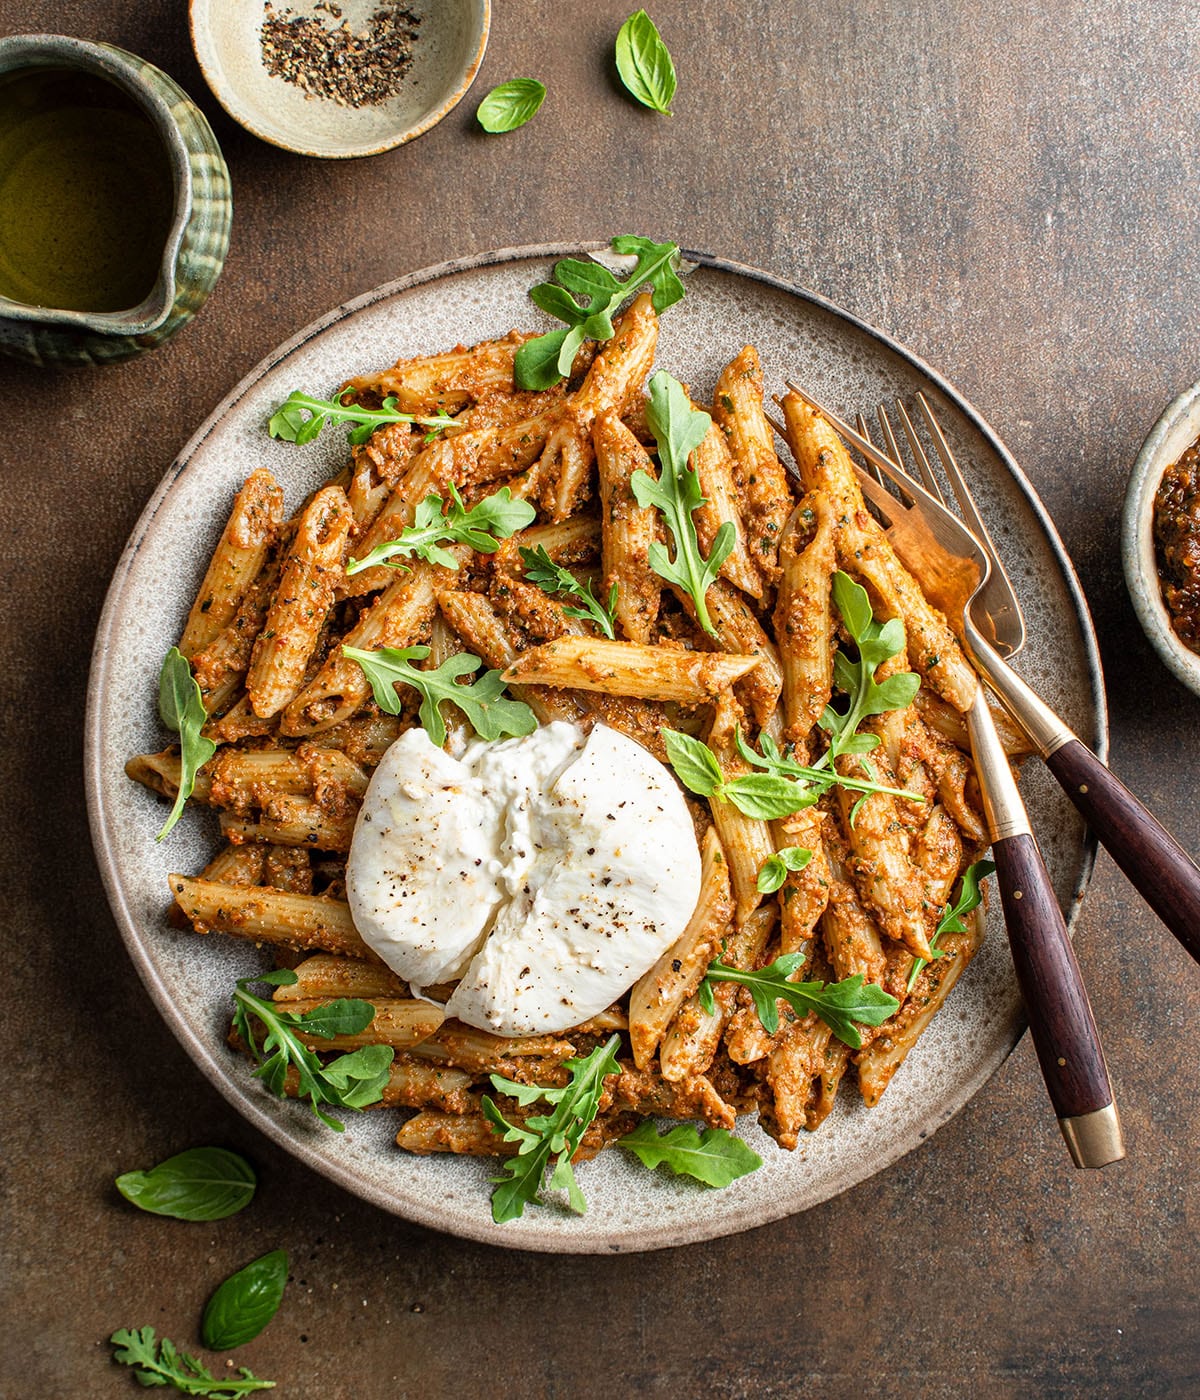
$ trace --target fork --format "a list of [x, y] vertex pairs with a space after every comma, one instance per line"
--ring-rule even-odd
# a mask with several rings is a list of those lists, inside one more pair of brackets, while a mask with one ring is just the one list
[[[1038, 695], [1004, 660], [1020, 652], [1026, 637], [1021, 607], [963, 474], [923, 393], [917, 392], [916, 400], [966, 523], [988, 556], [993, 569], [964, 623], [972, 659], [1002, 703], [1032, 741], [1054, 777], [1122, 871], [1170, 931], [1196, 961], [1200, 962], [1200, 871], [1182, 846]], [[926, 488], [941, 494], [908, 413], [898, 404], [898, 413]], [[897, 454], [889, 423], [883, 429], [891, 454]], [[827, 420], [839, 431], [854, 432], [826, 413]], [[989, 636], [971, 623], [981, 619]]]
[[[1125, 1156], [1119, 1119], [1098, 1035], [1078, 964], [1025, 808], [995, 726], [982, 684], [966, 717], [979, 780], [1014, 964], [1043, 1076], [1071, 1156], [1077, 1167], [1102, 1167]], [[905, 473], [889, 422], [885, 431], [895, 461], [789, 381], [788, 387], [817, 411], [895, 484], [912, 505], [908, 507], [872, 478], [859, 471], [864, 490], [886, 522], [890, 538], [920, 581], [934, 574], [940, 593], [954, 593], [966, 628], [970, 626], [971, 601], [987, 593], [993, 567], [987, 551], [940, 499]]]

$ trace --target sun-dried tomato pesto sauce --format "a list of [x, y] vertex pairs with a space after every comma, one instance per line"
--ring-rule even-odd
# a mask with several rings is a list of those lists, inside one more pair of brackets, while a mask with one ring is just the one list
[[1156, 494], [1154, 510], [1154, 530], [1158, 568], [1163, 599], [1171, 615], [1174, 630], [1188, 648], [1200, 654], [1200, 442], [1199, 438], [1165, 472]]

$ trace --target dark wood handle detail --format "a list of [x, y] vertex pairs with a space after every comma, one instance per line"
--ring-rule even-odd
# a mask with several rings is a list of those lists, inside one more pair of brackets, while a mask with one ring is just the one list
[[1114, 1101], [1101, 1045], [1075, 955], [1040, 853], [1032, 836], [1024, 834], [1001, 839], [993, 844], [999, 887], [1018, 981], [1030, 1023], [1031, 1033], [1045, 1080], [1058, 1117], [1076, 1117], [1105, 1107]]
[[1200, 872], [1185, 850], [1082, 742], [1073, 739], [1050, 754], [1046, 764], [1101, 842], [1137, 890], [1193, 958], [1200, 962]]

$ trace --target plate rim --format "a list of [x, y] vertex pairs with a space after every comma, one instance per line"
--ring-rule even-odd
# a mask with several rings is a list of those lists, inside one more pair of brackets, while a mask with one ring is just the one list
[[[647, 1252], [725, 1237], [813, 1208], [869, 1180], [924, 1143], [968, 1105], [1010, 1055], [1026, 1030], [1023, 1016], [1015, 1019], [1006, 1048], [994, 1066], [978, 1065], [962, 1082], [964, 1097], [911, 1142], [905, 1137], [884, 1147], [863, 1175], [850, 1175], [842, 1188], [800, 1209], [781, 1209], [769, 1198], [734, 1213], [728, 1229], [679, 1235], [664, 1226], [649, 1240], [631, 1239], [629, 1230], [573, 1241], [550, 1229], [527, 1231], [507, 1242], [494, 1225], [456, 1217], [449, 1220], [435, 1203], [405, 1202], [403, 1211], [393, 1196], [340, 1161], [310, 1154], [269, 1107], [274, 1101], [252, 1097], [226, 1071], [194, 1028], [174, 1011], [174, 1003], [139, 934], [138, 925], [117, 875], [116, 855], [104, 820], [102, 716], [106, 710], [106, 658], [117, 628], [119, 600], [134, 561], [159, 510], [198, 449], [238, 403], [283, 359], [340, 321], [413, 288], [453, 275], [524, 260], [545, 260], [608, 249], [608, 240], [504, 247], [423, 267], [341, 303], [270, 350], [219, 402], [176, 455], [136, 521], [113, 571], [98, 624], [89, 668], [83, 763], [86, 801], [93, 851], [111, 911], [128, 954], [155, 1006], [194, 1064], [240, 1115], [304, 1165], [397, 1218], [461, 1238], [497, 1247], [564, 1254], [606, 1254]], [[1094, 750], [1103, 762], [1108, 753], [1108, 714], [1096, 632], [1078, 576], [1051, 518], [1025, 474], [989, 423], [945, 378], [899, 342], [821, 294], [755, 267], [683, 247], [684, 260], [757, 282], [805, 302], [862, 332], [926, 377], [978, 431], [1021, 491], [1059, 565], [1083, 644], [1095, 735]], [[1067, 915], [1068, 929], [1074, 930], [1095, 863], [1097, 842], [1085, 827], [1078, 878]]]

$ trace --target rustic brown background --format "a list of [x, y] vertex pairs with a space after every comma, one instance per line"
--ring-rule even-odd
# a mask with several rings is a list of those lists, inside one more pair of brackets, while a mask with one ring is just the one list
[[[416, 144], [361, 163], [315, 163], [256, 142], [227, 119], [198, 75], [181, 5], [130, 0], [3, 0], [0, 33], [47, 30], [112, 41], [153, 60], [181, 81], [212, 119], [235, 180], [236, 217], [226, 274], [199, 320], [165, 348], [120, 368], [55, 374], [0, 361], [2, 595], [7, 613], [0, 782], [6, 825], [0, 881], [8, 893], [2, 1002], [4, 1245], [0, 1396], [32, 1399], [133, 1394], [102, 1340], [117, 1326], [145, 1324], [194, 1345], [200, 1304], [214, 1283], [261, 1251], [286, 1246], [295, 1272], [277, 1320], [239, 1356], [289, 1397], [584, 1397], [633, 1392], [726, 1396], [1185, 1396], [1200, 1390], [1197, 1022], [1200, 974], [1101, 857], [1077, 937], [1123, 1110], [1130, 1160], [1098, 1176], [1071, 1172], [1026, 1042], [956, 1121], [888, 1172], [807, 1215], [693, 1249], [622, 1258], [559, 1258], [498, 1251], [404, 1225], [315, 1177], [241, 1122], [186, 1058], [137, 982], [110, 918], [91, 855], [83, 802], [80, 740], [91, 639], [111, 569], [149, 493], [200, 419], [272, 346], [339, 301], [422, 265], [500, 245], [597, 238], [631, 227], [746, 262], [809, 285], [898, 337], [949, 375], [1004, 436], [1042, 494], [1079, 566], [1107, 663], [1115, 769], [1196, 849], [1196, 702], [1166, 674], [1138, 632], [1119, 572], [1118, 515], [1124, 479], [1142, 437], [1170, 397], [1198, 377], [1200, 6], [1168, 0], [1063, 0], [1051, 5], [861, 0], [651, 6], [681, 74], [673, 119], [636, 109], [615, 86], [610, 47], [633, 0], [497, 0], [489, 50], [472, 98]], [[124, 1205], [111, 1177], [203, 1141], [241, 1148], [262, 1173], [254, 1209], [216, 1227], [161, 1221]], [[499, 80], [529, 73], [551, 88], [541, 115], [516, 135], [487, 139], [472, 124], [477, 99]]]

